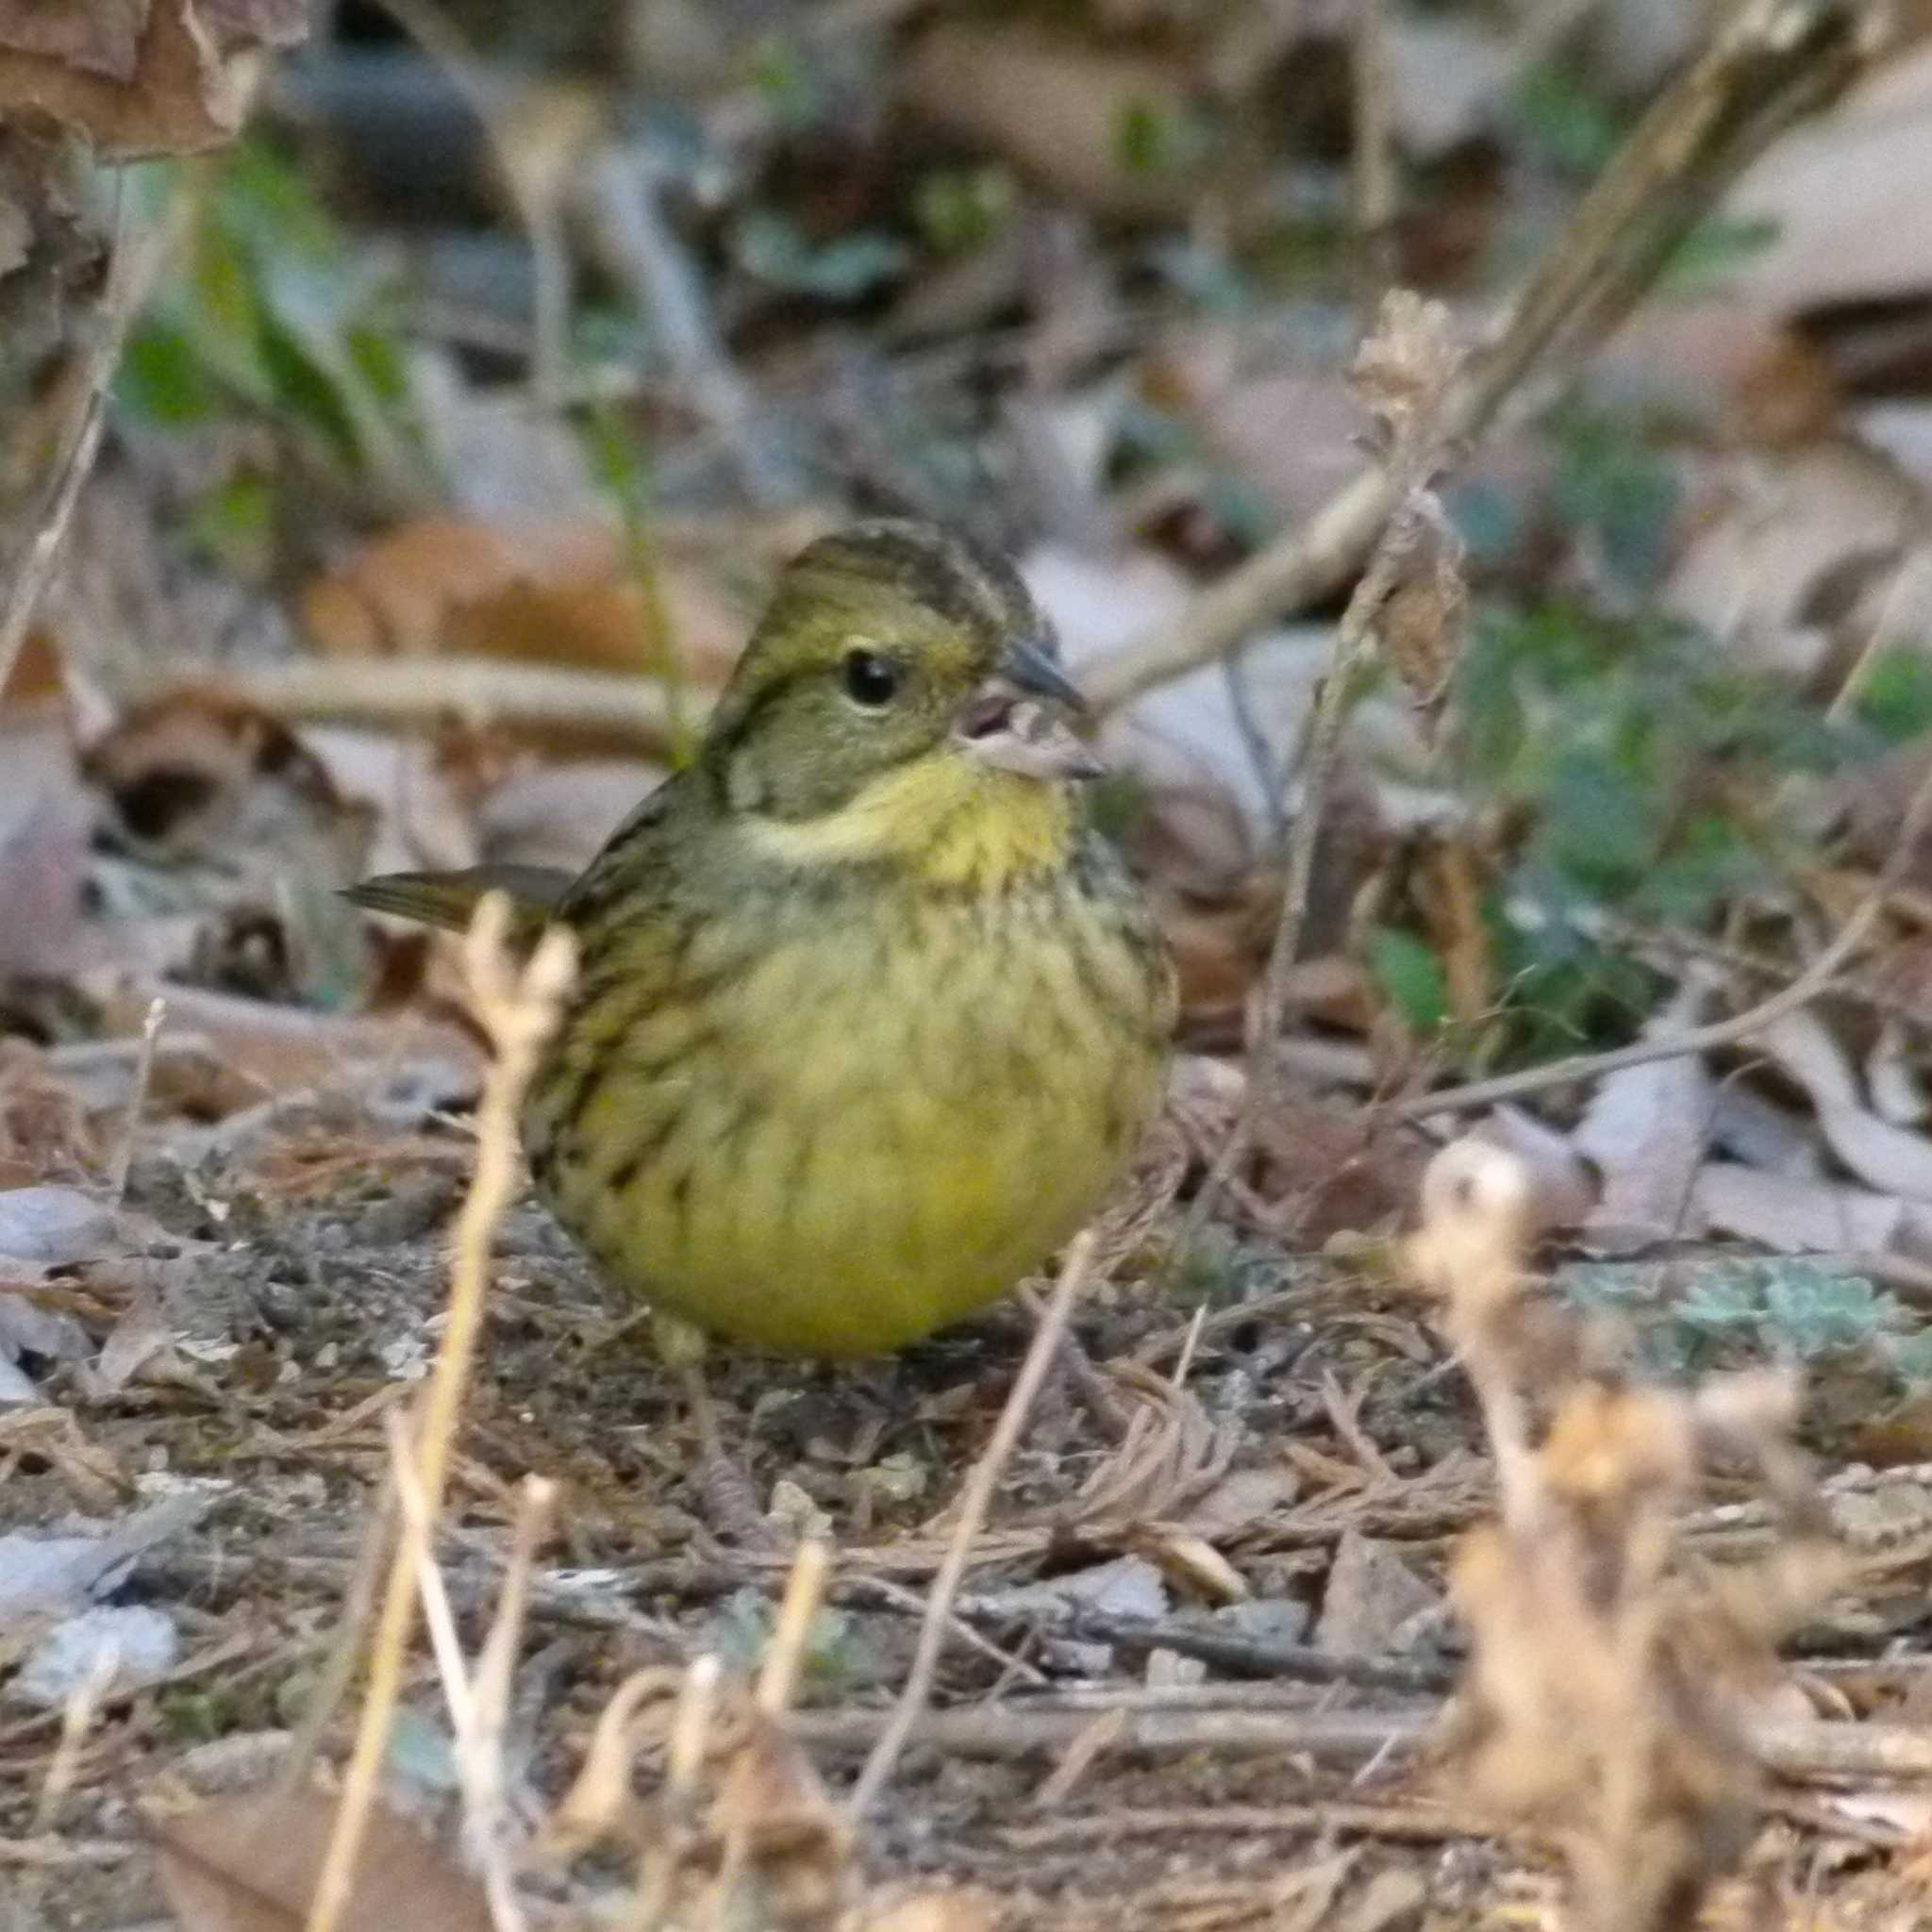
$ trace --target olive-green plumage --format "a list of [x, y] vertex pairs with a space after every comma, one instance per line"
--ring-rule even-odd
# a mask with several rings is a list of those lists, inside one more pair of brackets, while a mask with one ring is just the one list
[[578, 983], [525, 1111], [532, 1170], [560, 1218], [614, 1280], [709, 1334], [810, 1357], [877, 1353], [914, 1340], [1000, 1295], [1082, 1224], [1123, 1171], [1158, 1099], [1174, 1012], [1173, 973], [1152, 918], [1108, 843], [1087, 824], [1079, 784], [1096, 769], [1058, 713], [1076, 697], [1056, 669], [1046, 625], [1011, 569], [925, 525], [877, 522], [814, 543], [787, 571], [691, 764], [651, 794], [575, 883], [530, 873], [400, 875], [356, 889], [360, 904], [458, 924], [486, 888], [505, 885], [532, 926], [553, 912], [579, 936]]

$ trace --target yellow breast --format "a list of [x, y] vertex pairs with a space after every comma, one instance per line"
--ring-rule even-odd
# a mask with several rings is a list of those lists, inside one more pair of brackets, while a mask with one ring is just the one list
[[739, 919], [637, 940], [637, 971], [591, 974], [560, 1054], [566, 1070], [536, 1109], [531, 1137], [549, 1150], [540, 1166], [560, 1216], [618, 1282], [711, 1333], [751, 1345], [821, 1357], [889, 1351], [1001, 1295], [1082, 1224], [1123, 1171], [1158, 1097], [1173, 1007], [1170, 970], [1137, 903], [1107, 872], [1026, 873], [988, 892], [964, 866], [943, 889], [855, 893], [814, 906], [821, 869], [802, 868], [796, 894], [758, 908], [756, 946]]

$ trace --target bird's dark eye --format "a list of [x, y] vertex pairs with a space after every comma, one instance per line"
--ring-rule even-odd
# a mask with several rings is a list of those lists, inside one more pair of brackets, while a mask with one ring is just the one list
[[841, 662], [841, 677], [844, 690], [853, 702], [869, 708], [879, 708], [890, 703], [898, 691], [902, 676], [901, 667], [892, 659], [870, 650], [856, 648], [847, 652]]

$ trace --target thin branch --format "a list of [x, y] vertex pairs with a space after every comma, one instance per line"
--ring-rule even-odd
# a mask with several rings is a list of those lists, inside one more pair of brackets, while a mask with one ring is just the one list
[[[1500, 330], [1472, 362], [1445, 408], [1445, 432], [1457, 442], [1477, 439], [1541, 358], [1558, 342], [1573, 360], [1604, 338], [1644, 291], [1672, 248], [1741, 168], [1792, 121], [1830, 102], [1870, 57], [1882, 11], [1868, 0], [1741, 0], [1698, 59], [1665, 92], [1581, 203], [1507, 312]], [[1402, 496], [1400, 482], [1386, 468], [1373, 467], [1350, 481], [1302, 527], [1285, 534], [1202, 593], [1178, 622], [1166, 621], [1092, 665], [1083, 681], [1092, 707], [1104, 713], [1225, 653], [1257, 627], [1334, 591], [1357, 567]]]
[[[498, 1053], [478, 1105], [475, 1173], [454, 1233], [449, 1315], [437, 1362], [426, 1391], [415, 1449], [416, 1472], [429, 1519], [441, 1507], [464, 1392], [481, 1327], [495, 1229], [517, 1186], [517, 1120], [521, 1103], [574, 971], [573, 941], [563, 928], [552, 927], [521, 974], [514, 974], [503, 948], [510, 914], [506, 895], [491, 892], [479, 906], [465, 946], [467, 974]], [[307, 1921], [306, 1932], [334, 1932], [349, 1894], [399, 1695], [417, 1600], [417, 1572], [407, 1536], [396, 1546], [372, 1645], [368, 1690], [329, 1844]]]
[[1361, 315], [1365, 323], [1372, 316], [1391, 275], [1391, 239], [1397, 209], [1398, 182], [1393, 137], [1392, 104], [1385, 0], [1357, 0], [1350, 46], [1353, 142], [1350, 188], [1352, 219], [1360, 254]]
[[530, 363], [532, 401], [541, 413], [554, 419], [565, 405], [569, 367], [570, 262], [560, 208], [561, 166], [541, 171], [529, 165], [514, 130], [507, 125], [491, 77], [458, 22], [436, 0], [381, 0], [391, 16], [443, 72], [479, 125], [505, 191], [512, 203], [531, 253], [534, 296]]
[[109, 1203], [118, 1210], [125, 1203], [140, 1125], [146, 1107], [155, 1063], [158, 1040], [167, 1014], [167, 1001], [158, 994], [151, 1002], [144, 1020], [125, 1116], [109, 1172], [108, 1186]]
[[698, 272], [666, 220], [660, 201], [670, 177], [666, 163], [645, 143], [608, 148], [589, 168], [585, 192], [605, 258], [654, 329], [675, 382], [724, 446], [750, 500], [766, 505], [788, 502], [802, 491], [796, 466], [775, 431], [771, 413], [726, 355]]
[[[224, 667], [200, 680], [291, 722], [426, 725], [453, 718], [473, 725], [500, 725], [646, 749], [662, 749], [672, 741], [674, 719], [662, 684], [656, 679], [552, 666], [456, 658], [304, 660]], [[187, 681], [177, 669], [160, 677], [122, 687], [121, 695], [139, 699], [179, 689]], [[685, 698], [686, 723], [698, 692]]]
[[401, 1507], [404, 1547], [411, 1565], [456, 1740], [455, 1760], [463, 1804], [466, 1837], [480, 1870], [488, 1907], [495, 1932], [525, 1932], [525, 1922], [516, 1900], [508, 1843], [498, 1826], [501, 1781], [497, 1766], [480, 1739], [475, 1688], [463, 1654], [454, 1614], [432, 1550], [435, 1524], [418, 1477], [406, 1424], [393, 1408], [382, 1417], [390, 1454], [390, 1471]]
[[[1279, 1758], [1298, 1753], [1338, 1766], [1409, 1758], [1435, 1734], [1445, 1707], [1435, 1704], [1378, 1710], [1158, 1709], [1127, 1713], [1114, 1750], [1129, 1754], [1185, 1754], [1220, 1749], [1268, 1753]], [[1932, 1777], [1932, 1731], [1917, 1724], [1757, 1717], [1744, 1724], [1747, 1746], [1768, 1770], [1786, 1780]], [[1031, 1701], [924, 1712], [911, 1732], [918, 1741], [956, 1755], [1012, 1759], [1062, 1750], [1092, 1724], [1091, 1709], [1045, 1709]], [[878, 1738], [891, 1717], [879, 1711], [802, 1712], [791, 1720], [793, 1731], [808, 1745], [850, 1749]]]
[[861, 1819], [883, 1790], [907, 1741], [927, 1706], [938, 1664], [950, 1631], [953, 1609], [974, 1544], [985, 1522], [1005, 1466], [1018, 1441], [1042, 1381], [1055, 1357], [1067, 1317], [1091, 1266], [1095, 1242], [1091, 1229], [1073, 1242], [989, 1444], [974, 1466], [962, 1493], [958, 1519], [943, 1562], [934, 1580], [914, 1659], [902, 1693], [880, 1732], [847, 1805], [853, 1822]]
[[[1208, 1175], [1194, 1198], [1177, 1250], [1189, 1252], [1226, 1185], [1252, 1148], [1262, 1114], [1279, 1092], [1279, 1042], [1289, 1009], [1327, 803], [1340, 766], [1344, 727], [1356, 684], [1376, 652], [1378, 627], [1397, 589], [1428, 538], [1446, 524], [1431, 491], [1449, 441], [1445, 419], [1462, 358], [1441, 308], [1403, 290], [1389, 292], [1354, 364], [1351, 376], [1389, 451], [1384, 473], [1401, 494], [1338, 626], [1296, 768], [1301, 797], [1291, 823], [1283, 892], [1275, 934], [1258, 994], [1250, 1008], [1247, 1081], [1242, 1108]], [[1451, 647], [1439, 637], [1430, 649], [1439, 665], [1427, 680], [1432, 691], [1447, 672]], [[1439, 600], [1438, 623], [1448, 628], [1449, 608]], [[1398, 655], [1397, 667], [1408, 680], [1416, 671]]]

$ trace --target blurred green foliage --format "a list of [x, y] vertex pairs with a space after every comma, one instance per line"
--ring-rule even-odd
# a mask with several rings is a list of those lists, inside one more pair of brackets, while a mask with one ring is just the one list
[[1721, 1256], [1697, 1263], [1687, 1279], [1664, 1290], [1665, 1268], [1654, 1263], [1575, 1262], [1558, 1271], [1555, 1286], [1572, 1303], [1591, 1312], [1629, 1318], [1633, 1339], [1649, 1372], [1674, 1378], [1691, 1378], [1740, 1358], [1768, 1357], [1815, 1369], [1840, 1360], [1858, 1368], [1878, 1368], [1907, 1388], [1932, 1382], [1932, 1333], [1916, 1315], [1864, 1276], [1820, 1259], [1799, 1257]]
[[[1655, 1000], [1656, 977], [1601, 932], [1604, 911], [1639, 925], [1698, 929], [1740, 894], [1774, 891], [1806, 847], [1778, 807], [1790, 774], [1828, 772], [1865, 747], [1867, 733], [1836, 728], [1786, 685], [1729, 663], [1693, 628], [1652, 612], [1624, 615], [1557, 598], [1523, 609], [1491, 603], [1474, 620], [1457, 679], [1461, 789], [1500, 824], [1503, 870], [1486, 909], [1507, 1025], [1503, 1058], [1525, 1061], [1624, 1034]], [[1430, 950], [1417, 935], [1398, 948], [1386, 931], [1372, 941], [1371, 964], [1385, 991], [1413, 1025], [1434, 1012], [1432, 983], [1414, 949]]]
[[1899, 745], [1932, 729], [1932, 658], [1924, 649], [1900, 645], [1883, 651], [1875, 658], [1858, 692], [1855, 708], [1856, 717], [1887, 747]]
[[[228, 417], [252, 418], [300, 447], [306, 461], [327, 463], [345, 473], [428, 482], [426, 461], [411, 423], [399, 290], [380, 258], [351, 242], [292, 163], [267, 142], [246, 142], [206, 170], [182, 267], [160, 287], [131, 339], [117, 380], [116, 400], [135, 419], [175, 429]], [[234, 515], [216, 535], [233, 536]]]
[[748, 208], [732, 226], [732, 254], [744, 271], [775, 289], [837, 304], [858, 301], [900, 277], [910, 264], [913, 251], [905, 240], [878, 229], [858, 229], [819, 244], [811, 241], [794, 218], [766, 206]]
[[1446, 974], [1434, 950], [1416, 934], [1395, 927], [1378, 926], [1369, 934], [1368, 965], [1380, 988], [1410, 1028], [1422, 1035], [1433, 1034], [1446, 1024], [1451, 1015]]
[[1580, 179], [1593, 178], [1609, 160], [1627, 128], [1627, 115], [1582, 69], [1562, 60], [1541, 63], [1518, 85], [1510, 104], [1512, 129], [1529, 154], [1549, 167]]

